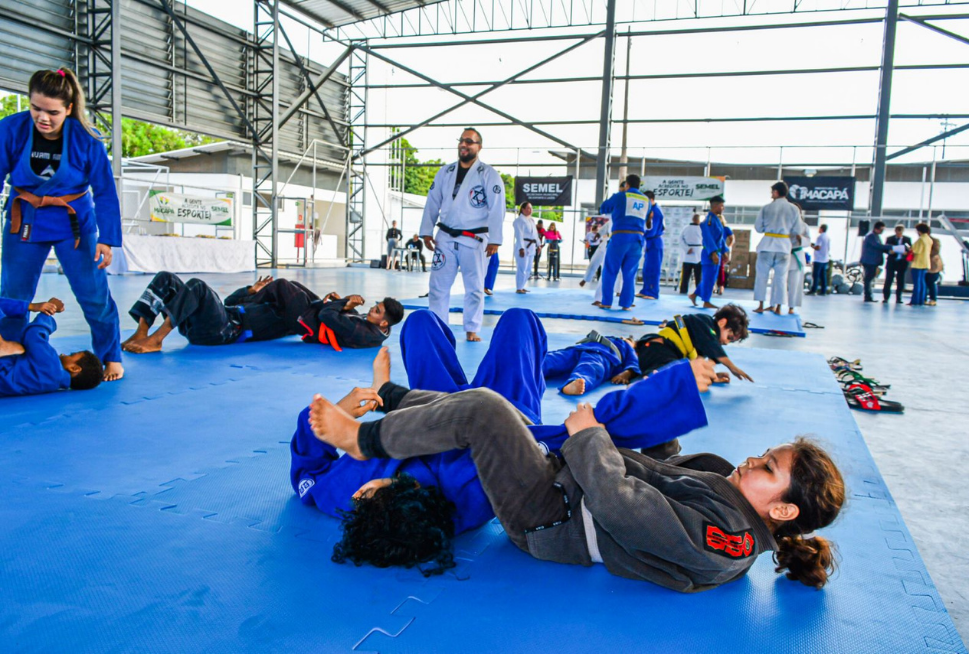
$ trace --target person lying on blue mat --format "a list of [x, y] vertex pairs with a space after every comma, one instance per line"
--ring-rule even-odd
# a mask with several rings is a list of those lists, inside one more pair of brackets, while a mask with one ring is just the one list
[[[0, 397], [48, 393], [62, 389], [87, 390], [97, 387], [103, 379], [103, 368], [100, 359], [90, 351], [82, 351], [60, 356], [49, 342], [50, 335], [56, 330], [56, 323], [52, 316], [64, 310], [64, 304], [57, 298], [38, 303], [0, 298]], [[24, 327], [18, 326], [15, 331], [10, 329], [5, 318], [12, 318], [17, 325], [21, 325], [28, 312], [38, 312], [37, 316]]]
[[641, 376], [634, 340], [630, 338], [604, 336], [593, 330], [582, 340], [575, 345], [547, 353], [543, 365], [543, 373], [546, 378], [566, 376], [566, 382], [560, 390], [564, 395], [581, 395], [595, 389], [608, 379], [614, 384], [626, 384]]
[[[333, 292], [321, 300], [315, 293], [298, 282], [284, 279], [260, 278], [255, 284], [236, 290], [223, 301], [203, 280], [191, 279], [186, 282], [173, 273], [163, 271], [158, 273], [128, 313], [139, 323], [135, 333], [122, 344], [122, 350], [137, 354], [161, 351], [165, 339], [175, 328], [194, 345], [221, 345], [252, 341], [271, 340], [302, 333], [304, 342], [318, 342], [339, 349], [343, 347], [375, 347], [389, 335], [390, 326], [402, 318], [404, 310], [391, 297], [377, 304], [364, 319], [354, 309], [365, 302], [359, 295], [343, 299]], [[164, 323], [149, 335], [149, 331], [159, 314], [164, 314]]]
[[[346, 411], [317, 394], [311, 403], [309, 421], [316, 438], [362, 462], [403, 460], [461, 449], [470, 450], [480, 483], [507, 535], [515, 545], [538, 559], [589, 566], [601, 563], [615, 575], [654, 583], [681, 592], [705, 591], [744, 576], [760, 553], [773, 552], [778, 573], [820, 589], [834, 570], [833, 548], [825, 538], [803, 536], [830, 524], [837, 517], [845, 498], [843, 477], [825, 450], [803, 438], [767, 450], [762, 455], [749, 457], [737, 467], [712, 454], [696, 454], [660, 462], [630, 450], [616, 448], [606, 425], [588, 404], [580, 404], [564, 423], [568, 436], [556, 457], [537, 444], [523, 414], [509, 401], [487, 387], [452, 393], [410, 390], [388, 381], [380, 387], [377, 404], [388, 416], [376, 421], [359, 423]], [[377, 531], [376, 524], [358, 523], [351, 518], [344, 525], [344, 538], [334, 551], [334, 559], [387, 566], [407, 562], [435, 561], [439, 567], [449, 567], [450, 531], [445, 521], [435, 528], [408, 530], [409, 540], [387, 538], [387, 546], [363, 537]], [[414, 487], [407, 478], [372, 493], [369, 503], [384, 503], [388, 489]], [[424, 513], [416, 502], [405, 502], [397, 514], [404, 523]], [[658, 373], [658, 377], [689, 365], [681, 361]]]
[[[457, 450], [399, 461], [387, 459], [363, 461], [340, 455], [334, 447], [315, 438], [308, 422], [309, 407], [300, 414], [291, 445], [291, 484], [303, 502], [337, 518], [350, 512], [343, 541], [334, 553], [338, 560], [366, 561], [378, 565], [412, 565], [436, 560], [438, 567], [427, 572], [441, 572], [450, 561], [450, 546], [428, 548], [428, 540], [478, 527], [495, 517], [468, 450]], [[410, 385], [429, 391], [455, 392], [475, 388], [488, 388], [507, 397], [524, 418], [532, 438], [548, 451], [556, 452], [569, 436], [563, 425], [541, 425], [541, 399], [546, 386], [540, 369], [547, 342], [545, 331], [534, 312], [513, 308], [500, 318], [487, 353], [470, 385], [456, 357], [454, 333], [434, 314], [426, 310], [412, 312], [401, 333], [401, 348]], [[672, 439], [707, 424], [699, 392], [707, 389], [714, 379], [713, 364], [698, 359], [601, 398], [594, 412], [607, 425], [614, 440], [624, 447], [646, 447]], [[374, 360], [374, 385], [369, 389], [355, 389], [338, 403], [348, 414], [358, 417], [378, 407], [383, 401], [377, 391], [390, 379], [389, 356], [385, 347]], [[406, 525], [407, 534], [379, 529], [380, 524]], [[381, 543], [409, 542], [413, 549], [385, 549]], [[397, 511], [407, 511], [407, 520], [391, 518]], [[675, 398], [681, 410], [672, 412], [666, 409]], [[427, 510], [414, 517], [414, 508], [424, 503]], [[521, 357], [508, 358], [508, 351], [520, 351]], [[426, 551], [434, 551], [435, 557], [425, 558]], [[379, 492], [377, 503], [370, 501]]]
[[[657, 333], [642, 336], [637, 342], [629, 338], [603, 336], [594, 331], [575, 345], [548, 353], [542, 368], [546, 378], [567, 376], [561, 392], [567, 395], [581, 395], [595, 389], [608, 379], [614, 384], [626, 384], [643, 375], [648, 375], [666, 365], [681, 359], [709, 358], [724, 365], [740, 379], [753, 380], [726, 356], [723, 346], [746, 339], [748, 335], [748, 319], [745, 311], [737, 305], [728, 304], [711, 316], [704, 314], [689, 314], [670, 321]], [[729, 382], [730, 378], [726, 373], [718, 373], [717, 382]]]
[[[705, 357], [725, 366], [739, 379], [754, 381], [751, 377], [732, 362], [724, 350], [724, 346], [745, 340], [748, 336], [749, 319], [744, 309], [736, 304], [727, 304], [716, 311], [712, 317], [706, 314], [687, 314], [666, 322], [658, 333], [644, 335], [634, 343], [641, 374], [647, 375], [677, 360]], [[730, 382], [729, 374], [718, 372], [718, 382]]]

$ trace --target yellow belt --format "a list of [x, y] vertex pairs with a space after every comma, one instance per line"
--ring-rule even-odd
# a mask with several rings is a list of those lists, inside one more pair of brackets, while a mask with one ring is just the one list
[[692, 361], [697, 358], [698, 354], [693, 344], [688, 331], [683, 323], [682, 316], [677, 315], [674, 319], [674, 326], [670, 327], [665, 327], [659, 331], [659, 335], [673, 343], [684, 357]]
[[777, 238], [789, 238], [790, 236], [791, 235], [784, 234], [770, 233], [766, 233], [765, 236]]

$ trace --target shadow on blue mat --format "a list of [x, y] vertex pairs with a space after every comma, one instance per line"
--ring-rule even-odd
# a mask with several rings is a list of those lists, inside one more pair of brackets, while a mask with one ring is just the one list
[[[698, 312], [711, 314], [715, 311], [693, 306], [686, 295], [665, 294], [655, 301], [636, 297], [636, 306], [630, 312], [616, 308], [605, 310], [591, 305], [593, 292], [589, 290], [544, 288], [532, 288], [528, 294], [519, 294], [514, 291], [497, 291], [491, 296], [485, 298], [485, 314], [498, 315], [511, 308], [525, 308], [533, 310], [539, 317], [578, 320], [591, 320], [629, 324], [657, 325], [679, 314]], [[750, 317], [750, 332], [761, 334], [771, 334], [806, 337], [799, 315], [776, 315], [772, 313], [756, 314], [752, 311], [758, 305], [753, 302], [730, 300], [746, 309]], [[400, 300], [406, 309], [419, 309], [429, 307], [427, 297]], [[450, 312], [463, 312], [463, 296], [455, 294], [452, 298]]]
[[[339, 523], [298, 502], [288, 483], [289, 442], [298, 412], [316, 391], [335, 397], [370, 381], [373, 351], [334, 352], [288, 340], [214, 348], [173, 345], [164, 354], [126, 358], [128, 379], [87, 393], [65, 393], [0, 402], [5, 419], [0, 429], [0, 493], [0, 552], [0, 651], [319, 652], [671, 651], [966, 652], [826, 364], [819, 355], [739, 348], [730, 355], [759, 382], [716, 387], [703, 398], [711, 425], [682, 439], [686, 451], [714, 451], [735, 461], [802, 433], [815, 433], [838, 459], [852, 496], [839, 522], [822, 532], [839, 546], [841, 569], [822, 592], [776, 576], [768, 557], [760, 558], [746, 578], [700, 595], [681, 595], [653, 585], [614, 577], [601, 569], [540, 562], [517, 550], [494, 523], [456, 539], [458, 568], [439, 578], [424, 579], [418, 571], [339, 565], [329, 562]], [[608, 385], [587, 397], [570, 398], [548, 389], [543, 404], [546, 422], [561, 421], [580, 399], [595, 398], [613, 389]], [[487, 347], [458, 340], [458, 357], [471, 374]], [[549, 334], [550, 348], [569, 346], [576, 336]], [[404, 383], [398, 349], [392, 343], [394, 381]], [[55, 339], [56, 347], [68, 349], [73, 339]]]

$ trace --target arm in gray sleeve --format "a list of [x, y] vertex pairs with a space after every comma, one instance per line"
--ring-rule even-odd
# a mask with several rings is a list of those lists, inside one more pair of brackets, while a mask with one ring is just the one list
[[736, 509], [729, 506], [698, 480], [684, 477], [675, 482], [684, 486], [677, 498], [669, 497], [645, 481], [627, 474], [624, 460], [604, 429], [596, 427], [578, 432], [566, 441], [561, 451], [574, 478], [583, 491], [585, 504], [598, 525], [604, 529], [628, 552], [641, 551], [678, 565], [698, 584], [708, 583], [734, 567], [739, 571], [748, 566], [743, 560], [731, 561], [704, 549], [704, 522], [722, 525], [734, 522], [729, 514], [736, 515]]

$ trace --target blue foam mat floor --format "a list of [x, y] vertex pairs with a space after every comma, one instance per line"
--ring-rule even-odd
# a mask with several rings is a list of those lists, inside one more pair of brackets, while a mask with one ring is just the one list
[[[666, 293], [654, 301], [635, 297], [635, 307], [630, 311], [623, 311], [615, 305], [609, 311], [591, 305], [594, 291], [582, 289], [563, 289], [547, 287], [530, 288], [528, 294], [519, 294], [512, 290], [495, 291], [493, 295], [485, 297], [485, 314], [498, 315], [511, 308], [525, 308], [533, 310], [539, 317], [627, 323], [632, 320], [647, 325], [656, 325], [678, 314], [701, 312], [713, 314], [714, 310], [694, 307], [686, 295]], [[772, 313], [754, 314], [753, 310], [758, 306], [756, 302], [730, 299], [734, 303], [743, 306], [750, 316], [750, 329], [752, 333], [769, 334], [774, 333], [802, 337], [806, 336], [799, 315], [776, 315]], [[428, 299], [424, 297], [400, 300], [406, 309], [428, 308]], [[451, 297], [450, 312], [463, 312], [463, 294], [454, 293]], [[714, 298], [713, 304], [721, 306], [728, 300]]]
[[[0, 506], [0, 651], [49, 652], [356, 651], [405, 652], [722, 650], [726, 646], [744, 651], [904, 652], [966, 652], [831, 374], [820, 355], [738, 348], [734, 359], [759, 382], [718, 387], [703, 398], [712, 425], [682, 439], [686, 451], [714, 451], [736, 461], [811, 428], [830, 447], [845, 472], [852, 498], [841, 519], [824, 533], [838, 544], [842, 560], [839, 573], [821, 593], [775, 576], [768, 558], [762, 556], [746, 578], [710, 592], [688, 596], [611, 576], [603, 569], [537, 562], [511, 545], [494, 522], [457, 540], [458, 567], [440, 578], [425, 579], [416, 571], [335, 565], [328, 560], [338, 533], [337, 522], [299, 503], [288, 484], [288, 442], [298, 413], [314, 391], [336, 396], [369, 380], [373, 351], [333, 352], [289, 340], [214, 349], [188, 346], [175, 337], [165, 354], [126, 358], [129, 379], [96, 390], [0, 401], [0, 412], [17, 414], [0, 428], [0, 490], [5, 500]], [[544, 402], [546, 421], [561, 420], [576, 401], [549, 389]], [[470, 375], [487, 348], [458, 341], [458, 354]], [[551, 349], [569, 344], [575, 336], [549, 334]], [[54, 341], [64, 351], [85, 341], [72, 336]], [[394, 379], [403, 382], [398, 348], [394, 347]]]

